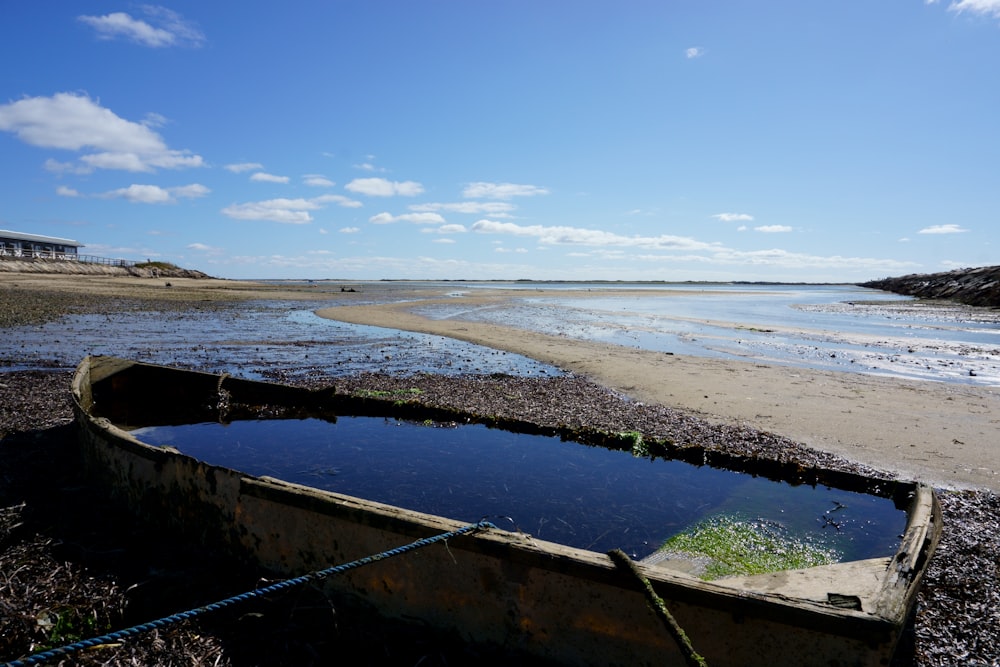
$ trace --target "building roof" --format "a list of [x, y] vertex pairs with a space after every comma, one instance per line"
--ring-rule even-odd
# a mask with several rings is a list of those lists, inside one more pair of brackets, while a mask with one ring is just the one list
[[81, 247], [85, 245], [74, 240], [69, 239], [17, 232], [6, 230], [0, 230], [0, 239], [14, 240], [19, 241], [27, 241], [66, 246]]

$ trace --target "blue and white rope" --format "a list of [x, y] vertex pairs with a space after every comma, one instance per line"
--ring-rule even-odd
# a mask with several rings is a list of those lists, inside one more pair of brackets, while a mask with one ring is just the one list
[[478, 530], [497, 527], [488, 521], [483, 520], [455, 530], [418, 540], [406, 545], [342, 564], [276, 583], [263, 588], [247, 592], [194, 609], [174, 614], [163, 618], [35, 654], [25, 658], [6, 663], [3, 667], [22, 667], [39, 664], [89, 648], [118, 641], [233, 605], [257, 597], [337, 574], [427, 546]]

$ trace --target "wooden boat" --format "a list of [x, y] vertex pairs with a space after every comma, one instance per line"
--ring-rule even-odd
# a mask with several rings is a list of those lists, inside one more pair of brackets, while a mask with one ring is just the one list
[[[123, 425], [175, 424], [275, 414], [392, 414], [408, 408], [390, 402], [303, 389], [103, 357], [88, 357], [78, 366], [72, 388], [86, 466], [141, 517], [170, 526], [213, 547], [251, 561], [279, 576], [296, 576], [388, 550], [465, 525], [453, 520], [210, 465], [167, 447], [150, 446], [135, 438]], [[519, 651], [569, 665], [682, 665], [685, 657], [647, 605], [641, 588], [606, 555], [538, 540], [529, 535], [490, 528], [330, 578], [325, 582], [331, 594], [359, 602], [388, 618], [413, 619], [473, 643]], [[917, 484], [881, 481], [878, 488], [907, 510], [907, 526], [897, 551], [878, 558], [764, 575], [705, 581], [657, 564], [637, 565], [709, 665], [887, 665], [915, 605], [917, 591], [941, 529], [940, 509], [932, 489]], [[828, 471], [810, 471], [814, 482], [827, 479], [875, 488], [875, 482]]]

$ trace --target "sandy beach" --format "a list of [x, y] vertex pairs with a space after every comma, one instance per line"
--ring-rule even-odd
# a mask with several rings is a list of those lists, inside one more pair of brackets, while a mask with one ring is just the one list
[[[431, 302], [482, 307], [525, 294], [492, 290], [473, 296], [456, 296], [456, 290], [420, 283], [297, 283], [0, 273], [0, 325], [44, 337], [42, 325], [72, 314], [98, 313], [141, 336], [149, 335], [149, 315], [168, 323], [206, 312], [238, 330], [233, 314], [252, 311], [258, 299], [309, 310], [330, 306], [325, 317], [391, 328], [387, 338], [405, 346], [409, 330], [448, 336], [528, 356], [572, 372], [573, 376], [533, 377], [486, 373], [453, 376], [430, 372], [412, 377], [388, 373], [377, 360], [352, 376], [325, 374], [318, 368], [307, 377], [285, 377], [287, 363], [267, 356], [247, 362], [247, 368], [270, 369], [273, 381], [307, 380], [343, 391], [391, 391], [420, 387], [420, 402], [547, 424], [588, 424], [614, 431], [635, 430], [764, 458], [868, 474], [922, 479], [940, 487], [979, 487], [940, 491], [945, 530], [921, 590], [914, 627], [902, 644], [898, 665], [937, 667], [956, 664], [994, 665], [1000, 627], [1000, 589], [995, 555], [1000, 545], [995, 453], [990, 446], [994, 390], [963, 385], [895, 380], [853, 373], [821, 372], [765, 364], [681, 356], [585, 342], [505, 326], [424, 318], [409, 311]], [[211, 556], [116, 513], [75, 467], [68, 367], [58, 364], [50, 370], [8, 370], [0, 374], [0, 537], [7, 536], [0, 554], [0, 598], [18, 606], [0, 619], [0, 656], [25, 655], [47, 631], [37, 622], [48, 609], [61, 608], [120, 627], [149, 617], [170, 590], [170, 611], [204, 603], [205, 588], [217, 599], [251, 588], [257, 574], [212, 562]], [[81, 664], [259, 664], [263, 656], [298, 657], [296, 665], [375, 647], [394, 656], [384, 664], [508, 664], [501, 656], [476, 654], [476, 647], [445, 641], [429, 643], [426, 633], [341, 618], [336, 633], [290, 623], [283, 603], [270, 602], [243, 616], [180, 626], [79, 657]], [[58, 330], [83, 355], [95, 330]], [[241, 620], [257, 615], [269, 620], [246, 627]], [[287, 603], [298, 609], [300, 595], [291, 592]], [[309, 346], [326, 344], [309, 333]], [[67, 492], [80, 497], [67, 506]]]
[[[379, 305], [340, 306], [317, 311], [321, 316], [342, 321], [447, 336], [524, 355], [579, 374], [637, 400], [693, 411], [699, 416], [712, 421], [750, 425], [865, 464], [938, 486], [1000, 488], [1000, 448], [994, 444], [1000, 395], [994, 388], [895, 379], [880, 376], [812, 370], [758, 363], [660, 353], [545, 334], [491, 324], [444, 319], [433, 320], [411, 312], [437, 300], [432, 298]], [[487, 295], [448, 297], [448, 304], [489, 305], [524, 293], [493, 291]]]
[[[273, 299], [322, 302], [338, 304], [316, 311], [320, 316], [345, 322], [445, 336], [533, 358], [584, 377], [638, 401], [687, 410], [708, 421], [751, 426], [872, 467], [942, 487], [1000, 489], [1000, 447], [993, 442], [1000, 418], [1000, 388], [902, 379], [856, 373], [824, 371], [754, 362], [664, 353], [574, 339], [488, 323], [426, 318], [413, 312], [429, 304], [482, 307], [525, 296], [524, 290], [493, 290], [456, 296], [456, 290], [432, 284], [397, 282], [340, 283], [331, 281], [301, 282], [260, 282], [186, 278], [160, 279], [108, 276], [0, 273], [0, 288], [22, 291], [42, 290], [96, 299], [136, 298], [167, 302], [207, 302]], [[531, 291], [532, 296], [568, 296], [568, 291], [541, 289]], [[597, 292], [579, 291], [573, 297], [595, 296]]]

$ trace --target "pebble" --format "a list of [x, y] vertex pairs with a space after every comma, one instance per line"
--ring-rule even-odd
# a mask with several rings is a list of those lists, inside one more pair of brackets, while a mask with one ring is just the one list
[[[637, 430], [650, 438], [662, 438], [741, 455], [847, 471], [888, 479], [893, 476], [743, 425], [713, 425], [690, 414], [662, 406], [637, 403], [579, 377], [527, 378], [496, 374], [458, 377], [429, 374], [405, 377], [370, 373], [345, 378], [326, 376], [319, 372], [295, 381], [320, 386], [336, 385], [338, 391], [421, 389], [414, 399], [432, 406], [457, 407], [482, 414], [523, 420], [544, 426], [590, 426], [616, 432]], [[1000, 497], [986, 490], [939, 490], [945, 527], [937, 552], [929, 566], [919, 596], [911, 649], [914, 664], [923, 667], [953, 665], [996, 666], [1000, 643], [1000, 544]], [[70, 375], [64, 372], [0, 372], [0, 443], [10, 434], [56, 427], [73, 421], [68, 391]], [[117, 299], [26, 290], [0, 290], [0, 328], [45, 322], [70, 312], [108, 312], [151, 307], [144, 300]], [[263, 374], [278, 381], [295, 379], [283, 377], [282, 369], [261, 363]], [[169, 307], [181, 310], [192, 305], [179, 300]], [[156, 308], [163, 311], [165, 303], [157, 300]]]

